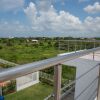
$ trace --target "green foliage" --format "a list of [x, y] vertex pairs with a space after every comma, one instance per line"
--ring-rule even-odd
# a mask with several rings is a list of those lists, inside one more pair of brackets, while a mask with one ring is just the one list
[[54, 67], [50, 67], [50, 68], [43, 70], [43, 72], [53, 75], [54, 75]]
[[63, 79], [74, 80], [76, 76], [76, 68], [74, 67], [69, 66], [65, 65], [63, 65], [62, 70], [62, 77]]
[[51, 93], [52, 93], [53, 89], [52, 87], [46, 84], [40, 83], [35, 85], [34, 85], [28, 88], [18, 92], [5, 96], [5, 100], [42, 100], [46, 97]]
[[4, 88], [2, 89], [3, 91], [3, 95], [8, 95], [6, 94], [12, 93], [16, 91], [16, 82], [14, 80], [12, 81], [6, 84], [8, 85], [2, 87]]
[[57, 48], [59, 47], [59, 42], [57, 42], [59, 41], [55, 42], [54, 47]]
[[[39, 40], [39, 43], [37, 44], [32, 43], [31, 41], [33, 38], [30, 37], [29, 40], [29, 42], [27, 42], [27, 38], [16, 38], [10, 39], [4, 38], [6, 39], [0, 39], [0, 58], [20, 64], [29, 63], [35, 61], [41, 60], [49, 58], [56, 56], [57, 56], [58, 53], [63, 53], [67, 51], [68, 51], [68, 43], [66, 43], [62, 42], [62, 46], [63, 45], [59, 51], [59, 40], [66, 40], [73, 39], [73, 40], [75, 39], [71, 37], [67, 37], [63, 38], [64, 37], [58, 38], [60, 37], [52, 38], [45, 38], [47, 37], [39, 38], [41, 37], [35, 38], [35, 39]], [[50, 94], [51, 90], [52, 90], [50, 86], [42, 84], [38, 84], [38, 85], [33, 86], [29, 88], [13, 94], [9, 95], [5, 97], [5, 100], [32, 100], [34, 97], [34, 100], [41, 100], [49, 94]], [[71, 67], [63, 65], [62, 70], [62, 78], [63, 84], [66, 81], [75, 79], [76, 74], [76, 69], [73, 67]], [[85, 49], [86, 47], [88, 48], [92, 48], [93, 46], [94, 45], [87, 42], [83, 43], [82, 42], [82, 47], [81, 45], [80, 47], [81, 43], [75, 43], [80, 46], [76, 46], [76, 50]], [[4, 88], [5, 94], [6, 94], [8, 90], [14, 90], [15, 88], [14, 84], [12, 83], [5, 87]], [[54, 67], [43, 70], [43, 72], [53, 75], [54, 75]], [[70, 47], [69, 51], [71, 51], [75, 50], [75, 44], [74, 42], [70, 42], [69, 47]], [[50, 83], [50, 81], [42, 79], [42, 81], [46, 83]], [[2, 67], [6, 68], [11, 66], [2, 65]], [[100, 45], [99, 43], [96, 43], [95, 45], [96, 47]], [[43, 92], [41, 91], [45, 91], [45, 93]], [[67, 45], [64, 45], [65, 44]]]
[[40, 78], [40, 80], [41, 82], [51, 86], [53, 86], [53, 81], [50, 80], [45, 78]]
[[[2, 58], [6, 60], [14, 62], [20, 64], [29, 63], [35, 61], [46, 59], [57, 55], [59, 52], [59, 50], [57, 50], [53, 47], [50, 45], [54, 43], [52, 42], [48, 44], [48, 42], [43, 41], [45, 40], [40, 40], [38, 44], [35, 44], [30, 42], [26, 43], [26, 40], [28, 39], [18, 38], [13, 38], [15, 39], [10, 39], [8, 43], [8, 39], [1, 39], [2, 43], [1, 42], [1, 47], [3, 44], [3, 48], [1, 49], [0, 50], [0, 58]], [[63, 52], [65, 51], [60, 51]], [[47, 39], [46, 41], [48, 41]], [[6, 45], [7, 44], [9, 45]], [[10, 45], [11, 44], [13, 45]]]
[[[69, 66], [65, 65], [63, 65], [62, 68], [62, 78], [63, 80], [61, 81], [65, 80], [63, 81], [68, 80], [74, 80], [76, 76], [76, 68], [74, 67]], [[48, 74], [54, 75], [54, 67], [50, 67], [50, 68], [44, 70], [42, 71]]]
[[6, 43], [7, 46], [13, 46], [13, 43], [9, 38]]
[[4, 47], [0, 45], [0, 49], [2, 49]]

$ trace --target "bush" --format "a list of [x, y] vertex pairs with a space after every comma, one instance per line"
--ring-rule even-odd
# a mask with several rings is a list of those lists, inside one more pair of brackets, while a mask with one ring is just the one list
[[0, 46], [0, 50], [1, 49], [4, 47]]
[[2, 90], [3, 88], [3, 95], [8, 95], [6, 94], [12, 93], [16, 91], [16, 84], [15, 80], [14, 80], [10, 82], [5, 86], [3, 86]]
[[49, 84], [51, 86], [53, 86], [53, 82], [50, 80], [48, 80], [44, 78], [40, 78], [40, 81], [44, 83]]
[[55, 42], [54, 47], [57, 48], [59, 47], [59, 42], [57, 42], [59, 41]]

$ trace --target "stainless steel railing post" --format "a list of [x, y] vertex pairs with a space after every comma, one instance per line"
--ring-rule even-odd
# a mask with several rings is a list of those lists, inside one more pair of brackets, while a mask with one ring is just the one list
[[55, 66], [54, 67], [54, 100], [60, 100], [61, 96], [61, 83], [62, 69], [62, 65], [60, 64]]
[[100, 63], [99, 65], [99, 70], [98, 83], [98, 87], [97, 96], [97, 100], [100, 100]]

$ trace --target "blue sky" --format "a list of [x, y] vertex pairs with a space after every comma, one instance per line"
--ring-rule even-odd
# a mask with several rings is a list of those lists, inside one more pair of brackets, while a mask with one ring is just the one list
[[12, 36], [10, 37], [16, 36], [20, 37], [21, 36], [62, 36], [67, 36], [86, 37], [100, 37], [100, 0], [1, 0], [0, 3], [0, 37], [5, 37]]

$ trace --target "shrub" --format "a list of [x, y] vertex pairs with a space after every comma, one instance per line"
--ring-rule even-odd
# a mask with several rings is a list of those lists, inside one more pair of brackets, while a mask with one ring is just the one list
[[8, 95], [6, 94], [12, 93], [16, 91], [16, 84], [15, 80], [13, 80], [10, 82], [5, 86], [3, 86], [2, 90], [3, 88], [3, 95]]
[[4, 47], [0, 46], [0, 50], [1, 49]]

